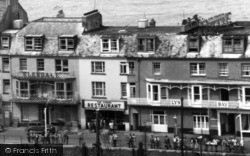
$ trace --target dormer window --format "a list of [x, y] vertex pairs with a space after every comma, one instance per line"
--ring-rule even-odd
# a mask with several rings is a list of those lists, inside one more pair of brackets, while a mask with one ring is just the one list
[[102, 38], [101, 41], [101, 51], [104, 52], [119, 52], [119, 39], [117, 38]]
[[188, 52], [199, 52], [200, 50], [200, 41], [201, 41], [200, 37], [196, 36], [198, 37], [191, 36], [193, 37], [189, 37], [188, 40]]
[[28, 51], [41, 51], [43, 46], [43, 37], [45, 36], [41, 35], [26, 35], [25, 38], [25, 50]]
[[232, 53], [239, 54], [244, 53], [244, 42], [245, 38], [243, 37], [234, 37], [232, 36], [228, 37], [227, 36], [222, 38], [223, 40], [223, 53]]
[[70, 35], [61, 35], [59, 38], [59, 50], [64, 51], [73, 51], [75, 50], [76, 40], [76, 36]]
[[1, 47], [0, 48], [3, 49], [10, 49], [10, 37], [8, 36], [1, 36], [1, 38], [0, 42], [1, 40], [0, 44], [1, 42]]
[[137, 37], [138, 39], [138, 51], [141, 52], [151, 52], [149, 51], [154, 52], [155, 50], [155, 36], [139, 36]]

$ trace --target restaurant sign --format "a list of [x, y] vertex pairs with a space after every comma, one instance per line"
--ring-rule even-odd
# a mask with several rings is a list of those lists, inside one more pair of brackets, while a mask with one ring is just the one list
[[22, 72], [22, 76], [25, 77], [31, 77], [46, 78], [59, 78], [59, 75], [57, 73], [53, 73], [39, 72]]
[[85, 100], [83, 104], [85, 109], [98, 110], [96, 109], [103, 110], [124, 110], [125, 108], [125, 102], [121, 101], [99, 101]]

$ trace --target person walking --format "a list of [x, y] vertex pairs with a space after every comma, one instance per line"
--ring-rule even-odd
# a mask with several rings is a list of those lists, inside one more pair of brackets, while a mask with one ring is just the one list
[[31, 140], [30, 131], [29, 129], [27, 132], [27, 138], [29, 144]]
[[150, 137], [151, 149], [155, 148], [155, 146], [154, 135], [152, 133]]
[[116, 147], [117, 145], [117, 139], [118, 137], [116, 133], [114, 133], [113, 136], [113, 147]]
[[135, 148], [136, 142], [136, 137], [134, 133], [132, 136], [132, 148]]
[[165, 148], [167, 149], [171, 148], [170, 141], [170, 140], [166, 134], [165, 138], [164, 143], [165, 141]]

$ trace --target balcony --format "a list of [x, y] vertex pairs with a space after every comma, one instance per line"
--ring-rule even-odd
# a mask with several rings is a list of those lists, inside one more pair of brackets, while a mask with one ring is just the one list
[[[233, 109], [244, 108], [242, 107], [241, 106], [241, 102], [237, 101], [223, 101], [209, 100], [195, 101], [189, 100], [185, 100], [183, 101], [183, 105], [184, 107], [195, 108], [204, 108], [229, 109]], [[179, 107], [181, 106], [181, 102], [180, 99], [166, 99], [159, 101], [150, 101], [146, 98], [129, 98], [128, 101], [128, 105], [133, 106], [151, 106], [170, 107]]]
[[77, 93], [73, 94], [75, 95], [55, 95], [43, 96], [35, 94], [30, 94], [32, 95], [26, 94], [20, 94], [20, 96], [16, 96], [11, 100], [12, 102], [23, 103], [28, 103], [45, 104], [50, 98], [49, 104], [66, 104], [75, 105], [79, 103], [79, 97]]
[[50, 72], [15, 72], [17, 73], [12, 73], [11, 77], [19, 80], [32, 80], [49, 81], [62, 80], [75, 79], [75, 74], [72, 72], [62, 73], [52, 72], [48, 73]]

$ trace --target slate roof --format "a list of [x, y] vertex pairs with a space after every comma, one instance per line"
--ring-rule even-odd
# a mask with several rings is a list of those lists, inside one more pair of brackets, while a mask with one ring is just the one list
[[0, 22], [1, 22], [4, 15], [7, 10], [7, 8], [5, 3], [6, 2], [1, 0], [0, 3]]

